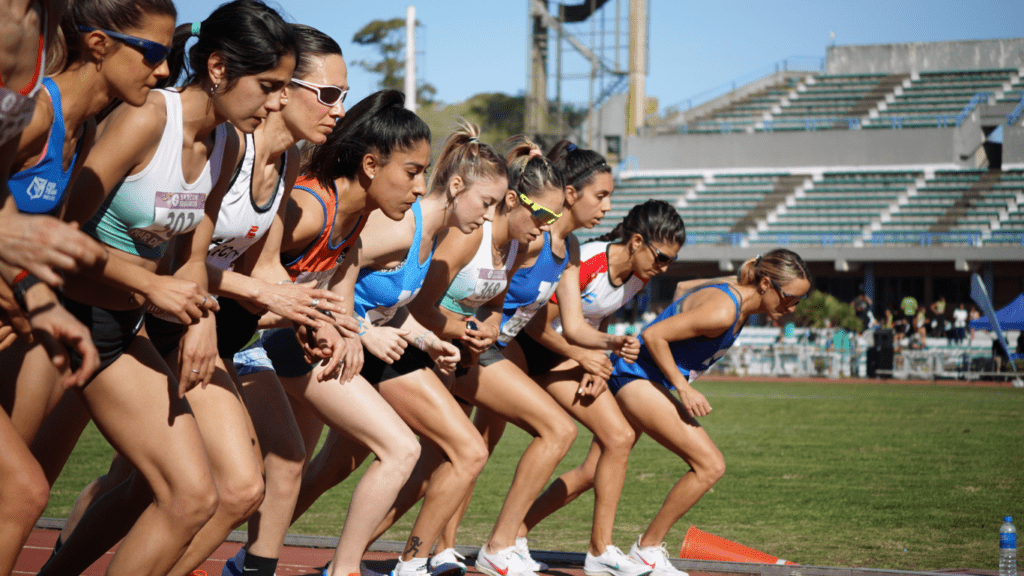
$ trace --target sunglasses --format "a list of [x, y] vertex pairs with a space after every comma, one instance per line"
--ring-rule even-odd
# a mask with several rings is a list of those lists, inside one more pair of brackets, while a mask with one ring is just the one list
[[657, 248], [648, 240], [645, 237], [644, 241], [647, 246], [651, 249], [655, 257], [655, 263], [659, 265], [666, 265], [670, 264], [675, 261], [675, 256], [671, 256], [663, 253]]
[[344, 90], [336, 86], [315, 84], [292, 78], [290, 82], [316, 92], [318, 101], [322, 104], [329, 107], [333, 107], [338, 104], [343, 103], [349, 90]]
[[556, 213], [547, 208], [532, 201], [521, 192], [518, 195], [519, 201], [531, 211], [532, 217], [538, 221], [542, 225], [548, 225], [552, 224], [559, 219], [562, 215], [561, 213]]
[[108, 36], [134, 48], [142, 52], [144, 59], [152, 66], [157, 66], [165, 60], [170, 52], [170, 48], [157, 42], [115, 32], [108, 30], [85, 25], [78, 25], [78, 31], [83, 32], [101, 31]]
[[806, 293], [802, 295], [793, 295], [783, 291], [780, 285], [775, 281], [769, 278], [769, 280], [772, 285], [784, 300], [789, 300], [792, 302], [794, 302], [805, 299], [808, 295]]

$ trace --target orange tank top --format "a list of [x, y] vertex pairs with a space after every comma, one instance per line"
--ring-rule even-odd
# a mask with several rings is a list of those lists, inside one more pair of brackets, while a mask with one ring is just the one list
[[319, 236], [296, 258], [287, 260], [282, 256], [282, 262], [294, 282], [300, 283], [317, 280], [317, 288], [326, 289], [335, 271], [355, 243], [367, 220], [365, 215], [361, 216], [351, 231], [336, 245], [331, 243], [337, 205], [337, 194], [333, 186], [328, 191], [313, 177], [305, 175], [298, 179], [295, 186], [312, 194], [320, 203], [324, 212], [324, 226]]

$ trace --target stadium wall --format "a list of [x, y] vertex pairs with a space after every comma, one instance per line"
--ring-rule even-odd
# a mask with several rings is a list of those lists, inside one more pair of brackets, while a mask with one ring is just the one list
[[975, 167], [974, 155], [985, 139], [976, 112], [958, 128], [918, 128], [910, 129], [787, 131], [717, 134], [687, 134], [632, 137], [626, 140], [625, 154], [636, 158], [639, 170], [695, 170], [744, 168], [753, 169], [788, 169], [795, 167], [828, 166], [898, 166], [931, 164], [955, 167]]
[[867, 45], [831, 46], [827, 48], [826, 74], [886, 73], [891, 74], [952, 70], [978, 70], [1018, 68], [1024, 60], [1024, 38], [916, 43], [902, 43]]

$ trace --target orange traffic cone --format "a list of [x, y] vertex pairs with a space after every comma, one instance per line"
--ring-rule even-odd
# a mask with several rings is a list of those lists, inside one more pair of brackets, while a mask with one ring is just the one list
[[694, 526], [691, 526], [685, 536], [680, 551], [680, 558], [702, 560], [710, 560], [734, 562], [744, 562], [768, 564], [787, 564], [791, 565], [797, 564], [736, 543], [721, 537], [701, 531]]

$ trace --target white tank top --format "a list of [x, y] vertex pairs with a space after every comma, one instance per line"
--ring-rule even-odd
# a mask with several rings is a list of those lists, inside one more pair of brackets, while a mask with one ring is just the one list
[[252, 176], [255, 169], [255, 149], [254, 138], [250, 133], [245, 136], [245, 154], [233, 178], [229, 188], [221, 204], [211, 244], [209, 248], [207, 262], [222, 270], [232, 269], [235, 260], [264, 235], [271, 225], [278, 210], [285, 187], [285, 173], [288, 159], [287, 152], [281, 157], [281, 172], [271, 199], [264, 206], [258, 206], [254, 203], [252, 190], [253, 180]]
[[216, 128], [214, 149], [200, 176], [193, 182], [187, 182], [182, 170], [183, 118], [180, 94], [173, 90], [158, 90], [165, 102], [167, 118], [163, 133], [154, 156], [141, 172], [127, 177], [110, 193], [95, 215], [83, 226], [83, 230], [98, 238], [102, 242], [120, 250], [154, 260], [162, 257], [171, 237], [194, 230], [204, 217], [205, 202], [219, 176], [223, 160], [226, 126], [222, 124]]
[[472, 315], [480, 307], [504, 290], [510, 277], [510, 271], [515, 262], [518, 248], [518, 241], [514, 240], [510, 243], [508, 253], [502, 267], [496, 269], [493, 264], [492, 253], [492, 237], [491, 222], [485, 221], [482, 227], [483, 231], [481, 243], [471, 261], [458, 272], [441, 301], [443, 307], [463, 315]]

